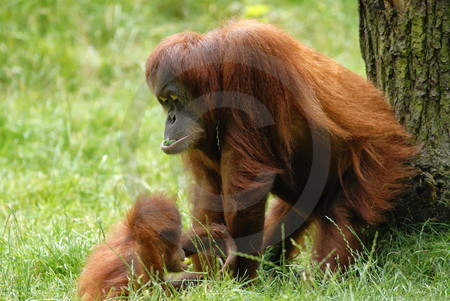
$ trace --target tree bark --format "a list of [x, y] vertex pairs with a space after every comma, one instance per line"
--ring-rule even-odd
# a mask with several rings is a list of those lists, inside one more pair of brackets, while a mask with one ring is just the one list
[[360, 28], [360, 44], [368, 79], [386, 93], [397, 117], [413, 136], [413, 143], [423, 144], [421, 152], [412, 164], [418, 171], [416, 176], [409, 180], [410, 189], [399, 198], [399, 206], [394, 215], [396, 221], [420, 222], [430, 219], [441, 222], [449, 222], [450, 216], [450, 76], [450, 0], [359, 0]]

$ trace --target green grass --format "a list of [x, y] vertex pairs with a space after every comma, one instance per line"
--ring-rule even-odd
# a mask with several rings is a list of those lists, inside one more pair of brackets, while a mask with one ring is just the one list
[[[164, 119], [162, 112], [144, 85], [143, 65], [147, 56], [163, 37], [184, 30], [207, 31], [231, 16], [256, 16], [280, 25], [300, 40], [334, 58], [351, 70], [364, 75], [364, 66], [359, 54], [357, 8], [356, 1], [338, 0], [282, 0], [271, 6], [269, 1], [253, 2], [188, 0], [148, 1], [41, 1], [7, 0], [2, 2], [0, 15], [0, 300], [57, 300], [73, 298], [75, 283], [90, 248], [102, 239], [104, 230], [123, 217], [138, 192], [148, 188], [151, 192], [164, 191], [178, 195], [185, 225], [188, 219], [186, 190], [188, 179], [183, 175], [180, 157], [163, 155], [159, 149]], [[408, 233], [392, 230], [374, 245], [377, 252], [371, 253], [371, 245], [365, 255], [347, 275], [324, 275], [312, 280], [303, 279], [301, 273], [308, 255], [301, 255], [297, 263], [282, 270], [262, 270], [255, 286], [246, 287], [229, 279], [213, 280], [171, 297], [193, 300], [205, 299], [212, 300], [269, 300], [274, 299], [343, 300], [416, 299], [442, 300], [449, 299], [450, 237], [448, 225], [427, 224], [414, 226]], [[265, 2], [269, 7], [254, 6]], [[152, 296], [155, 300], [159, 296], [157, 291]]]

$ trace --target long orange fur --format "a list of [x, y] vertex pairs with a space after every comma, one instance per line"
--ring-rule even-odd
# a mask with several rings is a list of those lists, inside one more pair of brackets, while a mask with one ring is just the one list
[[[187, 31], [167, 38], [153, 51], [147, 62], [146, 77], [152, 89], [162, 80], [157, 74], [169, 75], [174, 74], [179, 82], [195, 97], [201, 97], [204, 107], [213, 108], [201, 117], [205, 132], [203, 141], [185, 154], [184, 161], [191, 171], [197, 188], [193, 192], [194, 218], [202, 223], [212, 222], [226, 224], [234, 238], [255, 235], [252, 242], [238, 244], [238, 248], [257, 255], [264, 245], [281, 244], [277, 239], [281, 225], [306, 184], [313, 155], [312, 142], [313, 135], [312, 124], [330, 136], [331, 161], [326, 184], [316, 207], [305, 223], [284, 242], [289, 253], [295, 253], [289, 238], [298, 239], [309, 225], [316, 224], [316, 234], [312, 258], [334, 269], [339, 265], [345, 267], [350, 263], [352, 250], [358, 250], [361, 246], [355, 234], [360, 235], [364, 226], [376, 226], [386, 220], [386, 212], [394, 207], [393, 199], [403, 188], [402, 179], [412, 174], [406, 163], [417, 149], [408, 143], [410, 137], [396, 119], [383, 94], [364, 78], [348, 70], [329, 58], [306, 46], [275, 26], [254, 21], [233, 21], [204, 35]], [[254, 277], [258, 263], [246, 258], [239, 258], [236, 270]], [[267, 195], [270, 191], [278, 197], [270, 212], [264, 217]], [[262, 127], [258, 125], [264, 112], [263, 107], [273, 119], [273, 124]], [[212, 203], [223, 211], [208, 209]], [[213, 109], [218, 107], [236, 107], [241, 109]], [[256, 99], [260, 106], [255, 106], [251, 99]]]

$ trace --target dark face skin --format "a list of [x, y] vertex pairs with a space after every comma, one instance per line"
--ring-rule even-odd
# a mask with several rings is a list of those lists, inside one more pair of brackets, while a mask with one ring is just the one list
[[181, 245], [181, 220], [179, 220], [177, 224], [180, 227], [174, 228], [170, 228], [163, 230], [158, 234], [166, 248], [164, 256], [165, 260], [166, 267], [169, 272], [180, 272], [187, 269], [189, 267], [183, 262], [186, 256], [184, 251]]
[[161, 145], [161, 149], [167, 154], [177, 154], [196, 146], [196, 145], [202, 137], [204, 131], [201, 125], [200, 115], [194, 108], [192, 98], [185, 88], [180, 84], [174, 82], [167, 85], [161, 89], [155, 89], [155, 93], [159, 101], [167, 114], [167, 118], [165, 123], [164, 140]]
[[185, 270], [189, 267], [184, 262], [185, 256], [186, 258], [185, 253], [181, 246], [178, 246], [175, 250], [166, 264], [166, 267], [169, 272], [180, 272]]

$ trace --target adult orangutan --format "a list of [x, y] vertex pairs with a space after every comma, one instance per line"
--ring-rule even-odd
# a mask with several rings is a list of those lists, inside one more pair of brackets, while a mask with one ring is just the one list
[[[274, 26], [253, 21], [233, 21], [220, 28], [204, 34], [185, 32], [166, 38], [149, 56], [146, 67], [146, 80], [167, 113], [162, 150], [168, 154], [184, 153], [184, 161], [191, 171], [195, 182], [192, 196], [194, 223], [212, 223], [225, 224], [233, 237], [240, 252], [256, 255], [267, 245], [284, 246], [290, 257], [296, 250], [289, 239], [299, 239], [306, 228], [314, 223], [317, 227], [312, 259], [322, 264], [322, 268], [346, 267], [351, 261], [352, 251], [361, 247], [357, 237], [364, 226], [374, 226], [385, 220], [385, 213], [394, 206], [390, 200], [402, 190], [401, 180], [411, 173], [404, 163], [414, 152], [415, 148], [408, 145], [409, 136], [395, 118], [382, 93], [362, 77], [341, 66], [331, 59], [300, 43], [283, 31]], [[235, 271], [237, 275], [254, 277], [258, 262], [247, 257], [238, 257]], [[269, 193], [278, 197], [265, 216], [266, 201]], [[273, 255], [273, 260], [278, 260], [282, 254], [280, 250]]]

